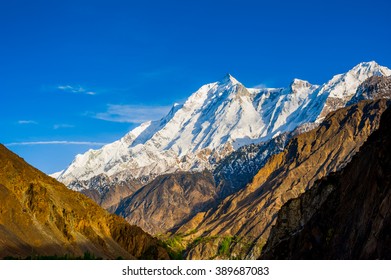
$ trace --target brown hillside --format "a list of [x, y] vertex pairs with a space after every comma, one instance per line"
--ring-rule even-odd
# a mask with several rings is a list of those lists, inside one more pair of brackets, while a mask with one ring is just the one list
[[188, 172], [180, 172], [173, 174], [168, 174], [159, 176], [134, 194], [122, 200], [115, 214], [123, 216], [128, 222], [139, 226], [149, 233], [154, 234], [164, 233], [176, 226], [180, 225], [200, 211], [203, 211], [213, 203], [217, 197], [217, 192], [212, 174], [207, 171], [194, 173]]
[[62, 184], [29, 165], [23, 160], [0, 144], [0, 259], [9, 256], [20, 258], [31, 256], [63, 255], [82, 256], [86, 251], [98, 257], [108, 259], [120, 257], [125, 258], [168, 258], [167, 252], [157, 244], [157, 240], [144, 232], [139, 227], [129, 225], [124, 219], [108, 213], [82, 194], [69, 190]]

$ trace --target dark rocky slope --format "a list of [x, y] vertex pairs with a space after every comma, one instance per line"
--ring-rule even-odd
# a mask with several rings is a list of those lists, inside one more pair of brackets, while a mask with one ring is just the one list
[[349, 101], [348, 105], [354, 104], [362, 100], [372, 100], [379, 99], [383, 98], [390, 99], [391, 87], [391, 76], [386, 77], [382, 76], [372, 76], [363, 82], [359, 87], [354, 97]]
[[267, 160], [273, 155], [282, 151], [290, 138], [293, 136], [293, 133], [285, 133], [267, 141], [256, 144], [252, 144], [244, 146], [233, 152], [222, 160], [219, 163], [213, 171], [213, 175], [215, 180], [219, 199], [223, 199], [229, 195], [230, 195], [245, 187], [262, 167], [266, 164]]
[[297, 198], [286, 203], [279, 212], [277, 222], [273, 228], [262, 255], [263, 259], [391, 259], [391, 118], [391, 110], [389, 109], [382, 115], [380, 128], [373, 133], [348, 165], [342, 170], [326, 177], [319, 181], [308, 191]]
[[215, 180], [218, 194], [218, 200], [221, 200], [234, 193], [244, 188], [254, 177], [258, 172], [267, 162], [272, 156], [283, 151], [291, 138], [298, 135], [311, 130], [317, 127], [317, 123], [306, 123], [294, 129], [294, 131], [281, 134], [276, 137], [265, 142], [255, 144], [251, 144], [243, 146], [226, 157], [222, 159], [213, 171], [213, 175]]

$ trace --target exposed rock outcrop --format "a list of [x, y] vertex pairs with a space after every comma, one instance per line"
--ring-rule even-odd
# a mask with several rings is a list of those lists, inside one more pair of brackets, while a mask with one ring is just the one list
[[110, 177], [103, 174], [101, 174], [94, 177], [89, 180], [81, 181], [73, 181], [68, 187], [74, 190], [79, 190], [79, 191], [92, 199], [103, 208], [107, 210], [113, 214], [116, 210], [120, 201], [125, 198], [131, 195], [136, 191], [149, 182], [152, 178], [145, 176], [136, 179], [130, 176], [114, 176]]
[[384, 98], [389, 99], [391, 98], [390, 94], [391, 92], [391, 76], [372, 76], [366, 80], [359, 86], [355, 95], [348, 104], [349, 105], [356, 103], [362, 100], [372, 100]]
[[223, 199], [229, 195], [234, 193], [246, 186], [256, 174], [265, 164], [271, 156], [280, 152], [284, 149], [287, 142], [292, 137], [293, 133], [284, 133], [272, 139], [262, 143], [246, 145], [233, 152], [228, 156], [224, 158], [214, 170], [213, 173], [216, 184], [219, 199]]

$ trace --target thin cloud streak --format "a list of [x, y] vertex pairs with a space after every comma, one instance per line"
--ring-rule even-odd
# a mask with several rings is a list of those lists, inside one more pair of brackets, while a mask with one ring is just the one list
[[170, 110], [171, 106], [148, 106], [126, 105], [117, 105], [109, 104], [106, 112], [100, 113], [95, 114], [93, 117], [97, 119], [113, 122], [128, 123], [141, 123], [152, 120], [157, 120], [165, 116]]
[[72, 128], [76, 127], [74, 125], [64, 124], [55, 124], [53, 127], [53, 129], [58, 130], [56, 129], [65, 128]]
[[20, 120], [19, 119], [18, 124], [39, 124], [35, 121], [31, 120]]
[[88, 90], [80, 86], [62, 85], [61, 85], [56, 88], [58, 89], [66, 92], [77, 93], [81, 93], [89, 95], [95, 95], [96, 93], [96, 92]]
[[15, 142], [6, 144], [4, 145], [8, 147], [13, 146], [17, 146], [36, 145], [83, 145], [98, 146], [102, 146], [108, 144], [108, 143], [97, 142], [81, 141], [35, 141], [33, 142]]

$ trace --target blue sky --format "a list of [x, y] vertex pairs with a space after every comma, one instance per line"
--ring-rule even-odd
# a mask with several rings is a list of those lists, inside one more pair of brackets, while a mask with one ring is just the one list
[[262, 84], [271, 87], [287, 86], [294, 77], [301, 78], [314, 83], [324, 83], [335, 74], [345, 72], [360, 62], [374, 60], [382, 65], [391, 67], [391, 26], [389, 14], [391, 4], [387, 1], [250, 1], [246, 0], [206, 1], [97, 1], [52, 1], [14, 1], [0, 1], [0, 91], [2, 103], [0, 112], [1, 142], [39, 169], [49, 173], [65, 168], [77, 154], [118, 139], [140, 122], [161, 117], [173, 103], [183, 101], [203, 84], [215, 81], [230, 73], [248, 87]]

